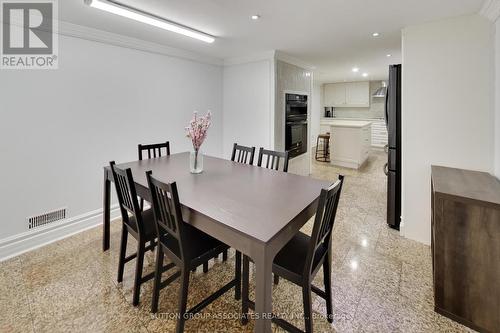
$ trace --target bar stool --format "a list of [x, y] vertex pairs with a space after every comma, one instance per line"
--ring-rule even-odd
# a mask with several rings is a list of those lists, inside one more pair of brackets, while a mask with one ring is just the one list
[[[328, 162], [330, 154], [329, 149], [330, 134], [328, 131], [327, 133], [318, 135], [316, 148], [315, 159], [318, 161]], [[320, 149], [320, 141], [322, 144], [322, 149]]]

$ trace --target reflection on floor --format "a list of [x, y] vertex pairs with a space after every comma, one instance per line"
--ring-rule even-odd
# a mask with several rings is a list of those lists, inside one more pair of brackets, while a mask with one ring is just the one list
[[[324, 302], [314, 295], [315, 332], [461, 332], [469, 329], [433, 312], [430, 247], [400, 237], [398, 232], [388, 229], [385, 224], [385, 176], [382, 170], [386, 154], [375, 151], [360, 171], [334, 168], [325, 163], [313, 162], [313, 177], [335, 180], [339, 172], [347, 175], [333, 235], [333, 272], [334, 322], [331, 326], [322, 316], [326, 314]], [[120, 230], [120, 223], [112, 223], [111, 251], [101, 252], [101, 228], [95, 228], [7, 261], [0, 263], [0, 332], [173, 332], [176, 320], [168, 316], [176, 311], [178, 284], [174, 284], [161, 292], [160, 304], [161, 318], [151, 316], [149, 312], [152, 286], [151, 281], [143, 286], [140, 305], [135, 309], [131, 304], [134, 268], [133, 263], [126, 265], [123, 284], [116, 284], [117, 259]], [[200, 317], [186, 322], [186, 332], [251, 332], [254, 325], [241, 326], [238, 318], [240, 307], [231, 291], [204, 310]], [[217, 260], [207, 275], [200, 272], [192, 273], [188, 308], [232, 278], [234, 261], [231, 257], [226, 264]], [[273, 292], [274, 312], [287, 314], [295, 325], [302, 328], [302, 295], [299, 288], [282, 279]], [[153, 271], [154, 253], [149, 253], [146, 260], [146, 272]], [[322, 273], [318, 272], [317, 284], [322, 288]], [[304, 228], [307, 233], [312, 228], [309, 222]], [[135, 251], [131, 240], [129, 252]], [[275, 331], [282, 331], [273, 325]]]

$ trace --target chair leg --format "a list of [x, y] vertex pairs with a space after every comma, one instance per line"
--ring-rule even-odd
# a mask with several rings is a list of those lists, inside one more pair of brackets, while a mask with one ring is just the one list
[[327, 319], [329, 323], [333, 322], [332, 298], [331, 285], [331, 256], [327, 255], [323, 264], [324, 282], [326, 298]]
[[310, 281], [308, 281], [302, 286], [303, 292], [303, 300], [304, 312], [305, 328], [305, 332], [308, 333], [312, 333], [313, 331], [312, 318], [312, 313], [311, 292], [311, 285]]
[[229, 251], [225, 250], [222, 255], [223, 257], [223, 261], [227, 261], [228, 257], [228, 252]]
[[183, 333], [184, 329], [185, 320], [184, 315], [186, 312], [188, 294], [189, 284], [189, 270], [185, 267], [182, 271], [181, 276], [179, 294], [179, 315], [176, 326], [176, 333]]
[[208, 272], [208, 261], [204, 263], [203, 264], [203, 272], [206, 273]]
[[248, 322], [248, 315], [249, 307], [248, 303], [249, 299], [249, 258], [245, 255], [243, 255], [242, 281], [242, 312], [241, 321], [242, 325], [246, 325]]
[[318, 160], [318, 156], [319, 144], [319, 135], [317, 138], [317, 142], [315, 154], [315, 160]]
[[117, 282], [119, 283], [123, 281], [123, 277], [125, 261], [126, 252], [128, 235], [128, 231], [124, 225], [122, 225], [122, 231], [120, 247], [119, 260], [118, 269]]
[[235, 261], [235, 278], [236, 282], [235, 289], [235, 299], [240, 301], [241, 297], [241, 262], [242, 256], [241, 252], [237, 251], [236, 250]]
[[274, 275], [274, 284], [277, 285], [279, 284], [279, 276], [275, 274]]
[[152, 300], [151, 311], [152, 313], [156, 313], [158, 310], [159, 297], [161, 280], [163, 266], [164, 254], [161, 245], [158, 245], [157, 250], [156, 263], [154, 283]]
[[142, 279], [143, 265], [145, 250], [145, 244], [144, 242], [139, 240], [138, 243], [137, 255], [136, 262], [136, 269], [134, 286], [133, 295], [133, 305], [136, 306], [139, 304], [139, 298], [141, 282]]

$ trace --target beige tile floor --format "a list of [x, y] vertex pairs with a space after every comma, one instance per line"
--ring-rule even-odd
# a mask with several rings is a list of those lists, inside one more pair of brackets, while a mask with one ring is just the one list
[[[334, 322], [331, 326], [322, 316], [326, 314], [324, 301], [315, 295], [313, 306], [316, 318], [314, 322], [315, 332], [462, 332], [471, 330], [433, 312], [430, 247], [401, 238], [397, 232], [387, 228], [384, 221], [385, 211], [386, 179], [382, 171], [386, 154], [375, 152], [360, 171], [334, 168], [324, 163], [313, 162], [313, 177], [335, 181], [338, 173], [346, 174], [346, 178], [333, 235], [333, 263], [332, 267], [334, 308]], [[127, 264], [123, 283], [116, 284], [117, 257], [120, 231], [120, 223], [112, 223], [111, 251], [101, 252], [101, 228], [95, 228], [9, 260], [0, 263], [0, 332], [173, 332], [176, 322], [167, 316], [176, 311], [178, 284], [176, 283], [161, 291], [160, 306], [161, 318], [151, 317], [150, 310], [152, 281], [142, 286], [140, 307], [134, 308], [131, 304], [134, 264]], [[185, 332], [251, 332], [254, 325], [241, 326], [238, 319], [240, 307], [231, 291], [202, 311], [203, 317], [187, 321]], [[197, 272], [192, 274], [188, 307], [192, 306], [231, 278], [235, 261], [231, 258], [225, 263], [217, 260], [207, 274]], [[282, 279], [273, 291], [274, 312], [299, 315], [302, 311], [301, 289]], [[146, 272], [152, 271], [154, 260], [153, 252], [146, 257]], [[292, 322], [299, 327], [303, 327], [302, 320], [296, 317]], [[304, 226], [305, 233], [311, 231], [311, 222]], [[315, 282], [322, 287], [320, 271]], [[274, 331], [281, 332], [279, 328], [273, 326]]]

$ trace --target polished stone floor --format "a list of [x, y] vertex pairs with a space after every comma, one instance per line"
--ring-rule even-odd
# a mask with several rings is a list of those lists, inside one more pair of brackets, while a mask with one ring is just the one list
[[[385, 157], [383, 152], [374, 152], [360, 171], [332, 168], [328, 164], [313, 162], [313, 177], [334, 180], [339, 172], [345, 174], [346, 178], [333, 235], [333, 264], [332, 268], [334, 308], [334, 322], [331, 326], [322, 316], [326, 313], [324, 302], [314, 295], [315, 332], [462, 332], [471, 330], [433, 312], [430, 247], [402, 238], [397, 232], [387, 228], [384, 221], [385, 212], [386, 180], [382, 170]], [[104, 254], [101, 250], [101, 228], [95, 228], [9, 260], [0, 263], [0, 332], [173, 332], [176, 321], [168, 316], [176, 311], [178, 284], [176, 283], [161, 291], [160, 306], [161, 316], [153, 317], [149, 313], [152, 287], [151, 281], [142, 286], [140, 307], [135, 308], [131, 305], [134, 263], [127, 264], [123, 283], [116, 284], [117, 258], [121, 223], [112, 223], [112, 249]], [[239, 321], [239, 306], [231, 291], [205, 309], [200, 317], [187, 322], [185, 332], [250, 332], [253, 328], [252, 322], [242, 327]], [[227, 262], [216, 261], [206, 275], [199, 271], [192, 274], [188, 308], [232, 278], [234, 261], [231, 257]], [[304, 327], [300, 318], [302, 311], [301, 289], [282, 279], [273, 291], [273, 311], [297, 318], [290, 320], [299, 327]], [[153, 271], [154, 253], [149, 253], [146, 259], [146, 272]], [[315, 280], [322, 288], [321, 270]], [[311, 222], [304, 226], [305, 233], [311, 231]], [[282, 331], [273, 325], [274, 331]], [[129, 254], [135, 249], [131, 245]]]

